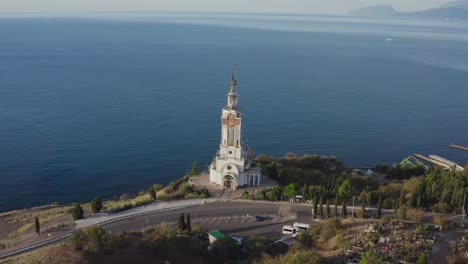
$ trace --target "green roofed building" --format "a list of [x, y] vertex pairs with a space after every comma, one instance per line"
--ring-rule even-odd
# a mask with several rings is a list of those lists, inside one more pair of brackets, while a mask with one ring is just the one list
[[400, 162], [400, 165], [410, 167], [419, 166], [424, 167], [424, 163], [418, 159], [413, 156], [410, 156], [404, 159]]
[[216, 240], [224, 238], [231, 238], [230, 236], [225, 233], [221, 230], [214, 230], [209, 232], [208, 231], [209, 240], [210, 244], [215, 242]]

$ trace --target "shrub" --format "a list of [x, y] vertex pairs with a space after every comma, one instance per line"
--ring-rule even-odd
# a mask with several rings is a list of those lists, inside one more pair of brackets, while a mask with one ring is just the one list
[[102, 253], [106, 251], [110, 251], [116, 248], [121, 246], [125, 236], [121, 233], [107, 234], [105, 230], [101, 227], [96, 226], [92, 226], [87, 228], [83, 230], [77, 230], [73, 232], [69, 239], [72, 244], [75, 248], [80, 250], [87, 254], [98, 254]]
[[84, 215], [84, 212], [82, 208], [78, 203], [77, 206], [76, 204], [72, 211], [72, 216], [74, 220], [76, 220], [83, 219]]
[[381, 263], [382, 261], [381, 257], [376, 252], [372, 251], [368, 251], [362, 254], [360, 264], [370, 264]]
[[165, 187], [161, 184], [154, 184], [153, 186], [153, 190], [155, 190], [157, 192], [163, 189]]
[[412, 208], [407, 210], [406, 215], [408, 219], [414, 222], [421, 222], [424, 215], [424, 210], [417, 208], [416, 209]]
[[262, 254], [263, 250], [264, 247], [272, 242], [269, 238], [261, 236], [250, 236], [245, 245], [245, 248], [249, 254], [250, 258], [260, 258]]
[[386, 224], [391, 222], [391, 216], [384, 216], [382, 220], [383, 223]]
[[241, 199], [249, 199], [249, 193], [246, 191], [245, 190], [241, 197]]
[[98, 197], [94, 198], [91, 202], [91, 207], [93, 214], [100, 212], [103, 206], [102, 200]]
[[296, 237], [297, 242], [302, 246], [304, 247], [308, 247], [312, 246], [313, 240], [312, 235], [308, 232], [302, 232], [304, 233], [299, 233]]
[[227, 237], [228, 238], [223, 238], [216, 240], [213, 244], [212, 256], [214, 259], [216, 264], [217, 263], [227, 263], [228, 261], [232, 261], [240, 258], [241, 256], [241, 250], [237, 243], [233, 238]]
[[439, 202], [432, 207], [432, 211], [438, 213], [448, 213], [452, 212], [452, 207], [448, 204], [443, 202]]
[[6, 248], [6, 245], [2, 243], [0, 243], [0, 250], [2, 250]]
[[134, 206], [135, 207], [139, 207], [149, 204], [153, 203], [153, 200], [144, 200], [140, 201], [137, 201]]
[[133, 208], [134, 207], [131, 203], [127, 203], [127, 204], [122, 205], [124, 206], [117, 207], [112, 210], [111, 209], [111, 213], [116, 213], [128, 210]]
[[404, 205], [402, 206], [401, 206], [397, 209], [396, 214], [399, 219], [406, 219], [406, 217], [407, 209], [405, 205]]
[[384, 199], [382, 203], [382, 208], [387, 209], [392, 209], [393, 207], [394, 200], [390, 198], [386, 198], [388, 199]]
[[129, 198], [128, 194], [122, 194], [119, 199], [119, 200], [124, 201], [128, 201], [129, 199]]
[[440, 225], [444, 227], [447, 227], [449, 223], [449, 221], [445, 216], [441, 215], [434, 215], [433, 218], [433, 222], [438, 225]]

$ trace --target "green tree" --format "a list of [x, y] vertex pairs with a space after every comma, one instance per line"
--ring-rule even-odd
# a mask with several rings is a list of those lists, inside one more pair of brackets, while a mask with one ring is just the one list
[[40, 225], [38, 217], [36, 215], [35, 220], [35, 231], [38, 235], [40, 232]]
[[299, 192], [300, 187], [299, 186], [297, 183], [291, 183], [286, 186], [283, 191], [284, 195], [291, 199], [295, 198], [295, 197]]
[[103, 206], [103, 204], [101, 198], [98, 197], [94, 198], [91, 202], [91, 207], [93, 214], [100, 212]]
[[420, 208], [421, 208], [422, 203], [421, 200], [421, 193], [419, 193], [418, 196], [417, 203], [417, 207]]
[[312, 246], [313, 240], [311, 234], [310, 234], [307, 232], [303, 232], [298, 234], [297, 233], [296, 239], [299, 244], [304, 247], [308, 247]]
[[382, 260], [379, 256], [375, 251], [367, 251], [361, 255], [361, 259], [359, 263], [362, 264], [370, 264], [381, 263], [382, 261]]
[[76, 204], [72, 211], [72, 215], [74, 220], [78, 220], [83, 219], [84, 215], [84, 212], [81, 206], [82, 205], [77, 204], [77, 206]]
[[121, 233], [117, 233], [109, 234], [101, 227], [97, 226], [94, 226], [83, 229], [85, 230], [78, 230], [74, 231], [70, 237], [70, 241], [75, 248], [81, 250], [85, 253], [90, 254], [97, 254], [102, 253], [105, 251], [111, 250], [119, 246], [123, 240], [125, 236]]
[[302, 189], [302, 202], [304, 202], [308, 200], [308, 193], [309, 189], [307, 184], [304, 184], [304, 185]]
[[335, 200], [334, 211], [334, 217], [337, 217], [338, 215], [338, 204], [339, 200], [338, 195], [337, 193]]
[[330, 212], [331, 213], [329, 200], [327, 198], [326, 205], [325, 217], [327, 220], [330, 216]]
[[91, 253], [100, 253], [102, 252], [104, 248], [105, 238], [107, 233], [106, 232], [102, 227], [94, 226], [87, 228], [84, 230], [85, 234], [88, 238], [88, 244], [87, 242], [85, 251]]
[[341, 207], [342, 211], [342, 217], [347, 218], [347, 210], [345, 201], [343, 201], [342, 204], [342, 209]]
[[321, 195], [320, 200], [320, 212], [319, 210], [320, 218], [323, 219], [324, 217], [323, 202], [323, 198]]
[[351, 183], [349, 179], [347, 179], [343, 181], [338, 190], [338, 192], [340, 196], [342, 199], [346, 199], [351, 197], [352, 191]]
[[193, 161], [195, 162], [193, 162], [190, 174], [190, 176], [194, 176], [199, 175], [198, 165], [197, 164], [196, 160]]
[[426, 254], [422, 253], [419, 258], [418, 261], [418, 263], [416, 264], [427, 264], [428, 262], [427, 263], [427, 258]]
[[188, 231], [191, 231], [192, 230], [191, 226], [191, 222], [190, 213], [187, 214], [187, 218], [186, 227]]
[[214, 260], [214, 263], [229, 263], [234, 262], [233, 260], [239, 259], [241, 256], [241, 249], [237, 244], [237, 242], [233, 239], [229, 237], [225, 238], [217, 239], [213, 244], [212, 256]]
[[262, 236], [250, 236], [248, 240], [246, 242], [244, 246], [244, 249], [248, 252], [250, 257], [253, 259], [259, 259], [262, 255], [263, 252], [264, 254], [264, 247], [274, 242], [269, 238]]
[[379, 198], [377, 208], [377, 218], [379, 219], [381, 218], [382, 206], [382, 195], [380, 195]]
[[318, 200], [317, 196], [314, 196], [313, 200], [314, 204], [314, 212], [313, 219], [316, 219], [318, 214]]
[[406, 203], [406, 194], [404, 188], [402, 188], [400, 194], [399, 202], [398, 206], [400, 207], [405, 205]]
[[180, 213], [178, 223], [178, 229], [181, 230], [185, 230], [186, 228], [185, 218], [183, 213]]
[[406, 205], [402, 205], [404, 206], [401, 206], [396, 210], [396, 214], [399, 219], [406, 219], [407, 208]]
[[150, 196], [153, 201], [155, 201], [157, 199], [157, 195], [155, 189], [152, 187], [150, 187], [149, 191], [148, 191]]
[[360, 211], [361, 217], [361, 218], [365, 218], [365, 202], [362, 202], [361, 213]]

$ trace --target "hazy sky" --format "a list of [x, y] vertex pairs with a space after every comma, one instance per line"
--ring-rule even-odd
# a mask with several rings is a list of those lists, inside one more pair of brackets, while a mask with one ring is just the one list
[[79, 11], [202, 11], [215, 12], [219, 11], [228, 12], [274, 12], [297, 13], [345, 13], [360, 7], [371, 5], [384, 4], [389, 4], [401, 11], [410, 11], [423, 9], [437, 6], [444, 3], [449, 2], [449, 0], [229, 0], [231, 1], [223, 0], [0, 0], [0, 12], [48, 12]]

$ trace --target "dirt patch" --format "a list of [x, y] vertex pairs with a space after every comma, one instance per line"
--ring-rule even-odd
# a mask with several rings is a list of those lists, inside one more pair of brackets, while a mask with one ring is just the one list
[[82, 256], [81, 252], [77, 251], [72, 247], [66, 243], [62, 243], [45, 247], [28, 253], [23, 254], [0, 261], [1, 264], [38, 264], [83, 264], [89, 262]]

